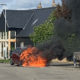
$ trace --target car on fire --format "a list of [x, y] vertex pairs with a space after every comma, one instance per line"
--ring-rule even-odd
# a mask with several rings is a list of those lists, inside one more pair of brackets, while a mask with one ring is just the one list
[[21, 65], [22, 63], [20, 60], [20, 56], [23, 51], [27, 49], [27, 47], [17, 47], [15, 50], [10, 52], [10, 65], [15, 65], [13, 64]]

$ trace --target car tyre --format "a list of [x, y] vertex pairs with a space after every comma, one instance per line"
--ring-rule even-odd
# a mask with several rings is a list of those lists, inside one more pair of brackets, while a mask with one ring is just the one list
[[10, 65], [14, 65], [14, 63], [11, 57], [10, 61]]

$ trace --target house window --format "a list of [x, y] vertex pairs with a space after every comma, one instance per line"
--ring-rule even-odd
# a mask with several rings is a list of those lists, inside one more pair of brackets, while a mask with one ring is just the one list
[[14, 39], [15, 37], [15, 31], [11, 31], [11, 38]]
[[32, 24], [33, 25], [40, 19], [36, 19]]
[[24, 42], [21, 42], [20, 45], [20, 47], [24, 47]]

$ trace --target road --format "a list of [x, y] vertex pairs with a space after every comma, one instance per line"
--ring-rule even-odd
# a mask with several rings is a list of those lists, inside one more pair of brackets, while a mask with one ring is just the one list
[[59, 66], [61, 67], [53, 66], [49, 66], [41, 68], [30, 67], [26, 67], [16, 66], [18, 65], [11, 66], [8, 64], [0, 63], [0, 80], [80, 80], [80, 68], [78, 69], [71, 68], [71, 67], [66, 69], [66, 67], [63, 67]]

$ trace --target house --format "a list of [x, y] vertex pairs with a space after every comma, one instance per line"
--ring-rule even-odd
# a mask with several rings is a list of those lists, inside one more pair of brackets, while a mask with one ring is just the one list
[[[37, 9], [25, 10], [6, 10], [6, 37], [5, 35], [4, 31], [5, 33], [5, 10], [3, 10], [0, 18], [0, 58], [5, 58], [3, 57], [7, 54], [7, 58], [9, 58], [10, 50], [17, 47], [21, 46], [22, 47], [26, 45], [33, 45], [33, 42], [30, 40], [29, 35], [29, 34], [33, 33], [33, 28], [45, 22], [51, 13], [56, 7], [54, 6], [46, 8], [42, 8], [41, 3], [40, 3], [38, 7], [37, 5]], [[5, 44], [6, 41], [6, 46]], [[5, 53], [6, 50], [6, 54]], [[54, 2], [53, 3], [54, 5]]]

